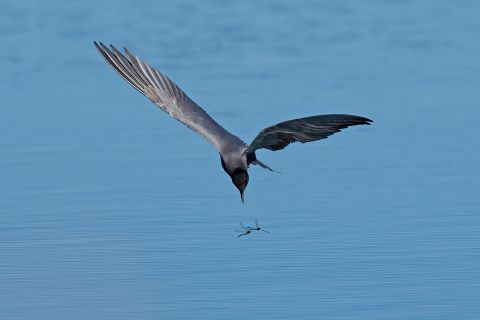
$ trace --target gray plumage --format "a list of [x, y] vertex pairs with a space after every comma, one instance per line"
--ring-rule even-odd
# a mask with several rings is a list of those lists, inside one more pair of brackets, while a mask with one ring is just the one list
[[240, 146], [245, 146], [245, 143], [222, 127], [191, 99], [172, 81], [166, 76], [134, 56], [125, 48], [125, 55], [121, 53], [112, 45], [111, 50], [102, 43], [99, 44], [94, 42], [95, 46], [111, 66], [128, 82], [141, 93], [147, 97], [156, 105], [161, 109], [203, 137], [208, 141], [216, 148], [218, 152], [226, 151], [233, 144]]
[[249, 145], [225, 129], [212, 118], [180, 89], [177, 85], [166, 76], [131, 54], [126, 47], [124, 54], [111, 45], [109, 49], [102, 43], [94, 42], [95, 46], [108, 63], [128, 82], [141, 93], [147, 97], [162, 110], [194, 131], [211, 143], [220, 154], [222, 166], [240, 192], [242, 201], [245, 189], [248, 183], [248, 166], [252, 164], [274, 171], [256, 158], [255, 150], [263, 148], [275, 151], [283, 149], [289, 144], [295, 142], [304, 143], [323, 139], [349, 126], [370, 124], [371, 120], [363, 117], [339, 114], [327, 115], [319, 115], [286, 121], [263, 129]]

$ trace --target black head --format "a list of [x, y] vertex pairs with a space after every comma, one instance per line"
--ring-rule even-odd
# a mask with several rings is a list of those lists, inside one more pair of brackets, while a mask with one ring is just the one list
[[249, 176], [246, 170], [239, 168], [235, 170], [231, 176], [233, 184], [235, 185], [240, 192], [242, 202], [244, 202], [244, 191], [246, 188], [248, 184], [249, 178]]

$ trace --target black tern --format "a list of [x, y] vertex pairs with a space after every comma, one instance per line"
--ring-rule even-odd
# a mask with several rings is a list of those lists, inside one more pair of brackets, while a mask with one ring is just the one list
[[150, 99], [154, 104], [174, 118], [179, 121], [211, 143], [220, 154], [221, 164], [224, 170], [230, 177], [233, 183], [239, 191], [243, 203], [244, 199], [244, 192], [249, 181], [248, 169], [251, 164], [273, 171], [270, 167], [257, 159], [255, 151], [262, 148], [274, 151], [283, 149], [291, 143], [296, 142], [304, 143], [323, 139], [350, 126], [359, 125], [368, 125], [373, 121], [367, 118], [353, 115], [340, 114], [318, 115], [285, 121], [261, 130], [260, 132], [249, 145], [225, 129], [219, 124], [203, 109], [185, 94], [172, 80], [137, 57], [132, 55], [126, 47], [123, 54], [111, 44], [109, 48], [102, 43], [93, 42], [95, 46], [111, 67], [123, 78], [141, 93]]

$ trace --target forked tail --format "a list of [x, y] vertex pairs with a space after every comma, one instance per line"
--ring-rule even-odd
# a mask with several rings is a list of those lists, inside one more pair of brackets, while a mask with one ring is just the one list
[[247, 160], [247, 165], [253, 164], [254, 165], [258, 165], [265, 169], [270, 170], [268, 171], [280, 173], [279, 171], [274, 170], [267, 165], [257, 159], [256, 156], [255, 152], [250, 153], [246, 154]]
[[251, 162], [252, 164], [261, 166], [263, 168], [267, 169], [272, 172], [280, 173], [280, 172], [275, 170], [271, 168], [267, 165], [260, 161], [256, 159], [257, 160], [255, 160]]

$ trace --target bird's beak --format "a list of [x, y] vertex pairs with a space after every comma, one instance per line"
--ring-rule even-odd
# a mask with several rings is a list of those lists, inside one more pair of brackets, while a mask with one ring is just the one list
[[248, 184], [249, 176], [248, 178], [248, 173], [244, 170], [237, 169], [231, 177], [232, 177], [232, 181], [233, 183], [239, 191], [241, 198], [243, 204], [244, 202], [244, 191], [246, 188]]

